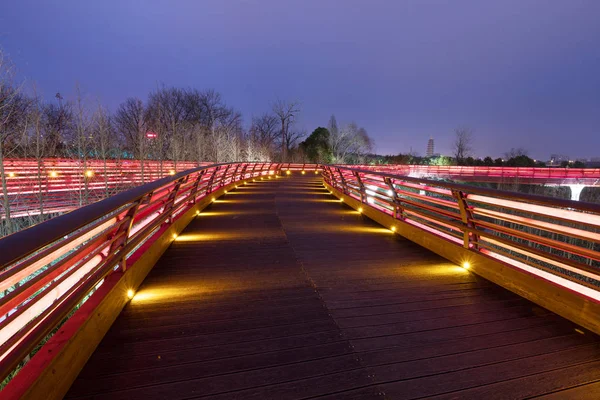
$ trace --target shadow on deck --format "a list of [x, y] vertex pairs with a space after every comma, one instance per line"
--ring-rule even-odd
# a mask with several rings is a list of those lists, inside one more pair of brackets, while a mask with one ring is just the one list
[[295, 177], [248, 184], [223, 197], [197, 217], [169, 248], [107, 334], [71, 388], [66, 398], [153, 399], [182, 399], [205, 397], [217, 399], [300, 399], [316, 397], [327, 399], [389, 398], [396, 399], [436, 398], [487, 399], [525, 398], [543, 395], [558, 398], [600, 398], [600, 348], [596, 335], [578, 333], [573, 324], [493, 284], [384, 229], [332, 198], [317, 177]]

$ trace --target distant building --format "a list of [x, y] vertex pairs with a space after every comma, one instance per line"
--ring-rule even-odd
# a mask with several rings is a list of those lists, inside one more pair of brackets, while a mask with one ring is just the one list
[[433, 157], [434, 155], [434, 142], [433, 138], [430, 137], [429, 141], [428, 139], [426, 155], [428, 157]]

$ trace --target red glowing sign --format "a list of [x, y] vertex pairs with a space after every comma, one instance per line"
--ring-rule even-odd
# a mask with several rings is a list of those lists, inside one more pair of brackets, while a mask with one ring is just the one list
[[150, 131], [149, 130], [146, 134], [146, 137], [149, 138], [157, 138], [158, 136], [158, 134], [154, 132]]

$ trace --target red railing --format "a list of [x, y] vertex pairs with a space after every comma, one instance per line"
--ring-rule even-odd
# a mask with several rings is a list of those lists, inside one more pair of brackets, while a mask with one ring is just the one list
[[600, 302], [600, 205], [475, 187], [340, 166], [325, 166], [323, 173], [325, 182], [345, 195], [360, 201], [364, 207], [370, 207], [411, 226], [434, 235], [439, 239], [505, 263], [541, 277], [555, 284], [577, 292], [595, 301]]
[[114, 271], [125, 269], [141, 256], [148, 244], [160, 237], [171, 224], [198, 202], [225, 186], [254, 177], [269, 177], [289, 171], [317, 171], [317, 165], [260, 163], [231, 163], [195, 168], [126, 191], [0, 239], [0, 382], [57, 326]]
[[600, 169], [572, 168], [554, 168], [520, 167], [480, 166], [454, 166], [400, 165], [357, 165], [348, 167], [419, 178], [443, 178], [462, 181], [477, 182], [501, 182], [517, 180], [522, 183], [555, 184], [583, 184], [600, 186]]
[[[43, 159], [39, 161], [34, 159], [6, 159], [3, 163], [11, 218], [22, 217], [44, 214], [63, 213], [110, 196], [126, 189], [197, 167], [211, 164], [185, 161], [147, 161], [128, 160], [88, 160], [58, 159]], [[6, 212], [3, 199], [4, 193], [0, 189], [0, 219], [5, 218]]]

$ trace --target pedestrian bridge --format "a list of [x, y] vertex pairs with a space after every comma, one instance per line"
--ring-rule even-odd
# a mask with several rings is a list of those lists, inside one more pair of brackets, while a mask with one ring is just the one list
[[196, 168], [147, 184], [76, 210], [0, 240], [0, 316], [0, 374], [12, 378], [0, 393], [1, 398], [136, 399], [309, 399], [419, 399], [519, 399], [523, 398], [594, 399], [600, 398], [600, 276], [600, 207], [592, 204], [497, 191], [338, 166], [233, 163]]

